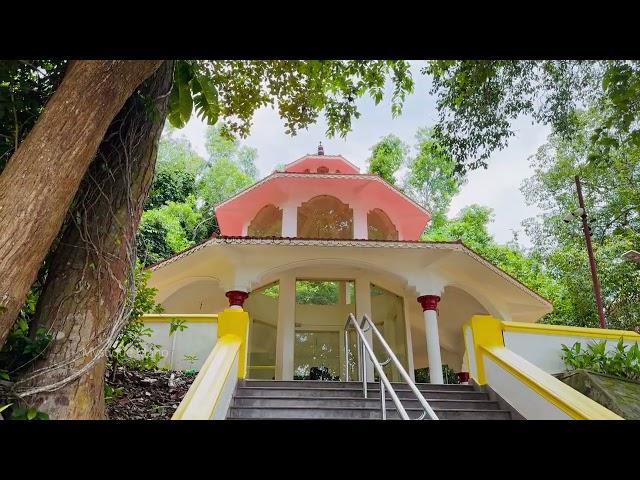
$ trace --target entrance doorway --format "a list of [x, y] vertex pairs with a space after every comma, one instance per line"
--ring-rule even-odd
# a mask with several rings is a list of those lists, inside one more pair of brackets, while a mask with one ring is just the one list
[[[346, 363], [344, 356], [344, 326], [349, 313], [355, 314], [355, 282], [351, 280], [297, 279], [295, 283], [296, 293], [294, 350], [294, 380], [313, 380], [338, 381], [344, 378]], [[350, 355], [349, 368], [352, 376], [357, 371], [357, 359]], [[355, 352], [355, 337], [351, 336], [351, 350]]]

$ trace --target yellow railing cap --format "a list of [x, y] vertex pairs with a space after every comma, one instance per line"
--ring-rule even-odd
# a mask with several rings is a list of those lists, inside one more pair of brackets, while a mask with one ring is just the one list
[[633, 331], [570, 326], [534, 323], [530, 323], [507, 321], [502, 321], [502, 327], [504, 331], [515, 331], [544, 334], [563, 335], [563, 334], [587, 337], [597, 337], [611, 339], [619, 339], [623, 337], [627, 339], [640, 340], [640, 334]]

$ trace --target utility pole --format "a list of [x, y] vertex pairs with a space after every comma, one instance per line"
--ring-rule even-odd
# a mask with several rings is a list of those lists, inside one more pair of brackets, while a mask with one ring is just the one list
[[581, 219], [588, 253], [593, 287], [598, 314], [601, 328], [607, 328], [607, 322], [605, 317], [600, 283], [598, 278], [595, 260], [592, 246], [590, 229], [587, 220], [587, 215], [584, 203], [579, 176], [576, 174], [575, 179], [579, 204], [582, 211]]

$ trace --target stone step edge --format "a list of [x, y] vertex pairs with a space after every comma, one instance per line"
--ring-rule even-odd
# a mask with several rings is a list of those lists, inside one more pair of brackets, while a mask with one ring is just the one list
[[[270, 396], [234, 395], [233, 399], [283, 400], [293, 400], [297, 401], [300, 400], [304, 401], [309, 400], [313, 400], [332, 401], [336, 400], [340, 401], [345, 400], [350, 401], [354, 400], [361, 401], [379, 401], [379, 398], [349, 397], [292, 397]], [[492, 400], [466, 399], [437, 399], [426, 399], [427, 401], [440, 402], [466, 402], [471, 404], [476, 403], [493, 403], [497, 404], [497, 402]], [[401, 402], [408, 401], [417, 402], [417, 399], [400, 399]], [[387, 397], [386, 402], [393, 404], [391, 397]], [[315, 407], [306, 407], [310, 409]], [[263, 407], [267, 409], [271, 407]]]
[[[335, 410], [358, 411], [378, 411], [381, 409], [374, 407], [322, 407], [280, 406], [264, 406], [260, 407], [252, 406], [230, 406], [228, 411], [235, 410], [307, 410], [311, 409], [316, 410]], [[499, 412], [504, 413], [510, 413], [509, 411], [500, 409], [460, 409], [438, 408], [434, 408], [434, 412], [462, 412], [485, 413], [490, 412], [495, 413]], [[423, 412], [424, 409], [409, 407], [404, 410], [410, 412]]]

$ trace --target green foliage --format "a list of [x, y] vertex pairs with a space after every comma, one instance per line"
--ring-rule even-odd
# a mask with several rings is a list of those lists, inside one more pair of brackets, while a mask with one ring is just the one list
[[544, 269], [556, 279], [558, 286], [554, 302], [554, 323], [595, 327], [599, 325], [591, 283], [591, 278], [583, 233], [580, 222], [567, 224], [563, 222], [564, 215], [577, 207], [574, 176], [580, 175], [590, 224], [593, 233], [592, 239], [609, 327], [632, 330], [640, 326], [640, 271], [638, 264], [619, 258], [626, 251], [639, 248], [640, 238], [640, 148], [627, 145], [611, 150], [606, 168], [587, 161], [591, 135], [602, 120], [602, 113], [594, 109], [586, 112], [576, 112], [576, 132], [569, 141], [553, 134], [531, 159], [536, 174], [523, 183], [522, 190], [528, 203], [536, 205], [544, 211], [537, 218], [525, 220], [525, 227], [534, 244], [531, 255], [538, 259]]
[[115, 370], [116, 366], [120, 365], [139, 370], [154, 370], [158, 368], [159, 363], [163, 358], [159, 349], [162, 345], [147, 343], [144, 338], [152, 336], [153, 330], [145, 326], [142, 317], [145, 313], [161, 313], [162, 307], [155, 303], [156, 288], [147, 287], [147, 282], [151, 274], [150, 270], [145, 269], [139, 262], [136, 267], [135, 278], [136, 295], [132, 312], [127, 322], [121, 331], [110, 352], [109, 358], [111, 368]]
[[205, 167], [205, 161], [194, 151], [186, 138], [177, 136], [174, 128], [167, 125], [160, 140], [155, 174], [153, 183], [145, 205], [145, 210], [158, 208], [170, 201], [179, 203], [185, 201], [191, 195], [196, 195], [196, 179]]
[[[446, 364], [442, 366], [443, 375], [443, 379], [445, 384], [459, 384], [460, 382], [456, 372]], [[430, 383], [430, 378], [429, 367], [414, 369], [415, 379], [415, 383]]]
[[0, 173], [17, 147], [27, 135], [35, 123], [46, 103], [57, 87], [63, 75], [66, 61], [62, 60], [3, 60], [0, 64]]
[[334, 281], [316, 281], [298, 280], [296, 283], [296, 304], [332, 305], [338, 304], [338, 282]]
[[108, 404], [113, 402], [124, 395], [124, 391], [122, 387], [116, 388], [111, 387], [108, 383], [104, 383], [104, 394], [105, 402]]
[[14, 325], [5, 343], [0, 351], [0, 379], [8, 380], [19, 371], [44, 352], [52, 340], [52, 336], [43, 328], [39, 328], [33, 338], [29, 336], [29, 325], [26, 318], [19, 318]]
[[640, 147], [640, 62], [621, 60], [599, 61], [549, 60], [540, 61], [502, 60], [447, 61], [438, 60], [430, 62], [423, 72], [433, 75], [432, 93], [436, 94], [439, 119], [435, 131], [442, 144], [457, 161], [459, 170], [479, 168], [486, 165], [485, 160], [496, 150], [504, 148], [514, 133], [511, 121], [522, 115], [531, 116], [535, 121], [553, 126], [554, 131], [567, 140], [576, 132], [575, 111], [577, 107], [587, 104], [596, 106], [602, 114], [600, 121], [588, 139], [589, 158], [596, 160], [608, 159], [610, 152], [621, 145]]
[[396, 115], [400, 113], [406, 94], [413, 92], [413, 82], [407, 61], [285, 60], [269, 60], [191, 61], [183, 60], [177, 62], [174, 78], [174, 84], [170, 95], [168, 119], [173, 126], [181, 128], [189, 121], [194, 105], [198, 115], [210, 125], [216, 124], [222, 118], [224, 130], [247, 137], [254, 114], [259, 108], [267, 106], [277, 107], [280, 115], [285, 121], [285, 133], [295, 135], [297, 131], [316, 122], [320, 113], [324, 112], [328, 127], [327, 135], [332, 136], [337, 133], [344, 137], [350, 130], [352, 119], [361, 116], [355, 104], [357, 98], [368, 93], [378, 104], [382, 98], [386, 80], [390, 78], [392, 85], [392, 113]]
[[190, 368], [185, 370], [184, 373], [188, 375], [194, 375], [198, 372], [197, 371], [193, 366], [198, 359], [199, 358], [195, 355], [184, 355], [184, 359], [190, 366]]
[[176, 318], [172, 318], [170, 322], [169, 336], [173, 335], [176, 331], [180, 331], [181, 332], [188, 328], [188, 325], [185, 324], [185, 320]]
[[636, 381], [640, 380], [640, 348], [637, 342], [630, 346], [624, 344], [623, 337], [617, 343], [615, 349], [607, 350], [605, 340], [588, 344], [585, 349], [580, 342], [577, 342], [571, 347], [562, 344], [562, 359], [569, 370], [583, 369], [598, 373], [605, 374]]
[[394, 186], [396, 182], [395, 177], [396, 172], [405, 164], [408, 151], [408, 147], [402, 142], [400, 138], [392, 134], [384, 137], [371, 148], [372, 153], [368, 161], [368, 166], [369, 173], [377, 174]]
[[137, 256], [147, 267], [208, 238], [218, 229], [214, 209], [216, 205], [256, 181], [258, 173], [255, 164], [256, 150], [240, 144], [237, 140], [229, 138], [220, 127], [210, 127], [207, 131], [207, 161], [197, 155], [185, 139], [177, 136], [172, 128], [168, 127], [165, 131], [160, 143], [158, 166], [149, 198], [140, 222], [137, 238]]
[[18, 406], [12, 409], [10, 420], [49, 420], [49, 417], [47, 413], [37, 410], [36, 408], [24, 406]]
[[[508, 245], [498, 244], [488, 232], [487, 225], [492, 219], [493, 214], [490, 208], [478, 205], [471, 205], [461, 210], [455, 218], [445, 221], [440, 225], [433, 228], [422, 236], [422, 240], [431, 241], [446, 241], [461, 240], [469, 247], [497, 266], [511, 275], [533, 290], [554, 303], [559, 297], [560, 290], [557, 282], [544, 267], [537, 257], [527, 254], [514, 242]], [[555, 311], [547, 318], [553, 318], [559, 312]]]
[[416, 134], [416, 156], [408, 162], [408, 172], [404, 178], [403, 187], [405, 193], [424, 206], [431, 212], [432, 218], [429, 225], [435, 229], [446, 220], [446, 213], [453, 197], [459, 192], [465, 178], [456, 172], [456, 162], [434, 137], [433, 129], [421, 128]]

